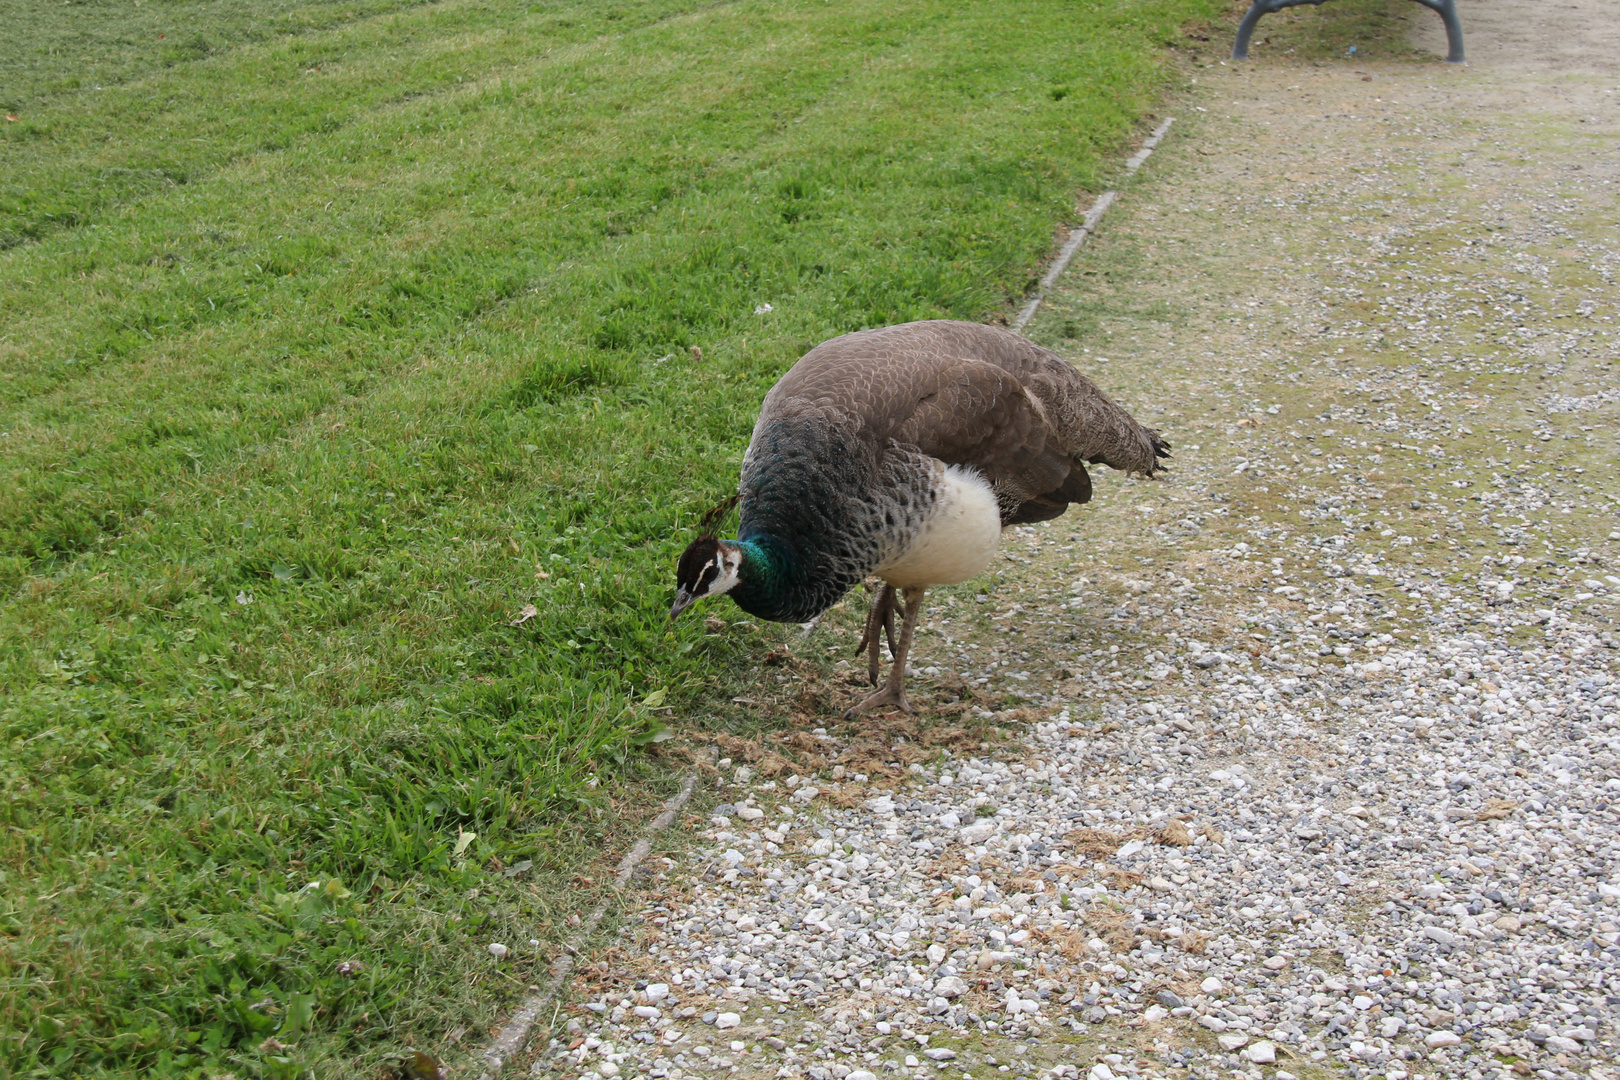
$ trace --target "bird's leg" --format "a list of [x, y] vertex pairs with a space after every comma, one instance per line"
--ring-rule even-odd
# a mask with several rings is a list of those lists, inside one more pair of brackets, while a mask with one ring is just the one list
[[896, 708], [907, 713], [915, 713], [904, 692], [904, 679], [907, 659], [918, 619], [925, 589], [920, 588], [904, 590], [905, 611], [899, 646], [894, 658], [888, 678], [883, 687], [845, 712], [843, 718], [848, 720], [864, 713], [885, 708]]
[[867, 652], [869, 664], [869, 679], [872, 686], [877, 686], [880, 663], [879, 652], [879, 628], [885, 632], [889, 642], [891, 657], [895, 654], [893, 628], [895, 591], [892, 585], [884, 583], [869, 611], [863, 634], [856, 653]]
[[896, 645], [895, 612], [897, 606], [894, 602], [894, 588], [889, 585], [890, 595], [890, 602], [884, 616], [884, 631], [890, 655], [892, 661], [897, 655]]

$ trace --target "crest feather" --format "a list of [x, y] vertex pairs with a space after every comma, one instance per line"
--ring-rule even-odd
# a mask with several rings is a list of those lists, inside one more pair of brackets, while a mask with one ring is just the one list
[[734, 494], [713, 507], [704, 514], [699, 524], [699, 537], [706, 538], [715, 536], [720, 525], [732, 508], [736, 506], [740, 500], [740, 495]]

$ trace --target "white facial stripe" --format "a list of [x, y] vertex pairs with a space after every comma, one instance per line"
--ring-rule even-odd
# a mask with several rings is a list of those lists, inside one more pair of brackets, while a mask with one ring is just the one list
[[739, 583], [740, 552], [722, 548], [712, 564], [716, 571], [716, 575], [705, 594], [711, 596], [719, 595], [729, 591]]

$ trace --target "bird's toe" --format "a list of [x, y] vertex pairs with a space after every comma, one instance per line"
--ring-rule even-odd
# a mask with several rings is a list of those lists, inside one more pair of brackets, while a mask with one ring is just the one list
[[911, 704], [903, 691], [890, 686], [885, 686], [849, 708], [843, 714], [843, 719], [847, 721], [870, 712], [886, 710], [898, 710], [914, 716], [917, 711]]

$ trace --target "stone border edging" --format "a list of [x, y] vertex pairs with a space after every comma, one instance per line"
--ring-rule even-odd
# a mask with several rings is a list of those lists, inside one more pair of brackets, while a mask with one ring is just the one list
[[[1030, 322], [1046, 296], [1095, 227], [1103, 214], [1118, 196], [1118, 190], [1111, 189], [1102, 193], [1085, 214], [1082, 224], [1069, 235], [1058, 256], [1040, 282], [1034, 295], [1012, 323], [1012, 330], [1021, 331]], [[1126, 161], [1125, 168], [1127, 178], [1140, 168], [1174, 123], [1174, 117], [1167, 117], [1144, 141], [1139, 151]]]
[[[547, 1007], [553, 1004], [575, 966], [575, 958], [584, 942], [596, 931], [608, 911], [609, 899], [604, 899], [590, 913], [553, 963], [550, 976], [541, 990], [528, 996], [495, 1036], [491, 1044], [480, 1056], [485, 1067], [479, 1080], [495, 1080], [510, 1060], [523, 1049], [536, 1022]], [[627, 886], [636, 868], [651, 851], [650, 835], [663, 830], [672, 824], [695, 790], [699, 777], [698, 769], [692, 768], [684, 778], [679, 792], [664, 802], [662, 811], [619, 863], [616, 870], [615, 887], [621, 890]]]

